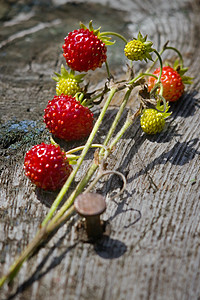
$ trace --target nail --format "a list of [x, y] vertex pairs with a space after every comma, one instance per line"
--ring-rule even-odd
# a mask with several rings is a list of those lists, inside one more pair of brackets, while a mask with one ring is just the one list
[[74, 206], [76, 210], [79, 215], [85, 218], [86, 222], [86, 229], [88, 237], [94, 239], [100, 237], [103, 233], [103, 228], [102, 223], [100, 219], [100, 215], [106, 210], [106, 204], [105, 199], [102, 195], [95, 193], [83, 193], [85, 194], [81, 194], [75, 199]]

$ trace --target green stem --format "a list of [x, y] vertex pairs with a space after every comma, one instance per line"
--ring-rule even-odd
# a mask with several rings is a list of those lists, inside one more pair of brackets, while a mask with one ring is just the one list
[[[158, 77], [153, 75], [154, 74], [145, 73], [155, 78], [157, 78], [157, 81], [154, 86], [150, 93], [152, 95], [157, 88], [160, 87], [160, 89], [159, 93], [162, 97], [163, 91], [163, 86], [161, 80], [162, 73], [163, 67], [162, 59], [161, 58], [160, 53], [157, 53], [159, 52], [155, 49], [153, 49], [154, 52], [157, 56], [158, 61], [159, 59], [160, 65], [160, 70], [159, 75]], [[164, 51], [163, 49], [162, 53]]]
[[162, 71], [163, 65], [161, 57], [159, 53], [156, 49], [153, 49], [154, 52], [157, 56], [160, 63], [160, 71], [157, 82], [160, 82], [161, 81]]
[[[115, 130], [121, 116], [128, 101], [132, 90], [133, 88], [133, 86], [130, 86], [133, 84], [139, 79], [145, 76], [152, 76], [156, 78], [157, 80], [157, 76], [156, 76], [152, 74], [143, 73], [141, 74], [140, 74], [134, 78], [129, 82], [128, 90], [125, 95], [122, 103], [112, 124], [112, 125], [104, 141], [103, 145], [107, 145], [114, 131]], [[100, 154], [100, 156], [103, 152], [103, 149], [101, 149]]]
[[[85, 145], [81, 146], [71, 149], [65, 153], [66, 155], [66, 156], [75, 152], [77, 152], [84, 149]], [[100, 144], [91, 144], [90, 148], [104, 148], [106, 151], [106, 147], [104, 145]]]
[[127, 41], [125, 37], [120, 34], [113, 32], [103, 32], [102, 31], [101, 36], [107, 35], [111, 35], [116, 36], [121, 39], [126, 43], [127, 43]]
[[[79, 183], [75, 190], [73, 192], [61, 208], [49, 223], [50, 224], [58, 221], [69, 207], [72, 205], [76, 197], [82, 192], [86, 185], [92, 177], [95, 172], [99, 166], [94, 161], [93, 163], [84, 177]], [[139, 109], [134, 115], [130, 117], [131, 116], [128, 117], [125, 123], [119, 132], [109, 146], [109, 149], [111, 150], [130, 126], [132, 125], [136, 118], [140, 115], [141, 111], [141, 109]], [[105, 159], [109, 156], [110, 152], [111, 151], [106, 151], [104, 155], [103, 159]], [[106, 140], [104, 143], [105, 144]]]
[[52, 205], [49, 212], [43, 222], [42, 225], [43, 226], [51, 219], [54, 213], [64, 196], [68, 190], [71, 184], [87, 153], [97, 132], [108, 107], [113, 97], [117, 90], [117, 88], [113, 87], [110, 92], [109, 96], [106, 101], [97, 120], [89, 137], [81, 154], [80, 157], [77, 162], [76, 169], [75, 167], [65, 183], [55, 200]]
[[[89, 181], [96, 170], [97, 170], [98, 166], [95, 162], [91, 166], [91, 167], [84, 177], [78, 185], [75, 190], [70, 196], [52, 220], [52, 222], [56, 222], [72, 204], [73, 204], [74, 200], [77, 196], [77, 195], [81, 193], [86, 185]], [[126, 93], [122, 104], [121, 105], [113, 123], [107, 135], [100, 152], [99, 155], [103, 154], [107, 144], [117, 125], [123, 111], [128, 100], [133, 87], [129, 87], [127, 92]], [[106, 151], [104, 157], [108, 157], [110, 151]], [[116, 142], [118, 141], [117, 139]]]
[[160, 89], [159, 94], [162, 98], [163, 92], [163, 88], [164, 90], [162, 82], [160, 80]]
[[73, 160], [77, 160], [80, 156], [71, 154], [67, 154], [67, 157], [69, 161]]
[[133, 116], [128, 116], [127, 119], [124, 124], [120, 131], [118, 133], [110, 144], [109, 147], [110, 151], [111, 150], [123, 135], [126, 131], [133, 123], [140, 114], [141, 112], [141, 108], [139, 108]]
[[139, 75], [134, 78], [130, 81], [127, 83], [130, 85], [134, 83], [138, 80], [146, 76], [151, 76], [156, 78], [157, 80], [158, 78], [158, 77], [150, 73], [140, 73]]
[[[153, 63], [146, 71], [148, 74], [150, 72], [153, 67], [154, 67], [158, 60], [158, 56], [157, 56]], [[160, 57], [164, 51], [166, 47], [165, 45], [163, 48], [159, 53]]]
[[183, 58], [179, 50], [175, 48], [170, 46], [166, 46], [164, 50], [171, 50], [175, 51], [178, 55], [180, 59], [181, 68], [183, 68]]
[[106, 68], [109, 80], [111, 78], [111, 74], [109, 68], [107, 61], [104, 63], [106, 64]]
[[[104, 145], [107, 145], [114, 131], [115, 130], [121, 116], [128, 101], [132, 90], [132, 87], [130, 86], [124, 97], [123, 101], [118, 111], [116, 116], [108, 133], [104, 142]], [[101, 155], [103, 149], [100, 152]]]
[[79, 183], [76, 188], [65, 202], [58, 212], [55, 215], [50, 221], [48, 224], [49, 225], [53, 224], [59, 221], [60, 219], [69, 208], [72, 207], [73, 203], [75, 199], [84, 189], [86, 185], [89, 181], [94, 173], [98, 167], [99, 166], [95, 163], [93, 163], [86, 174], [83, 178]]
[[142, 74], [145, 76], [150, 76], [156, 78], [154, 79], [158, 79], [158, 76], [155, 75], [151, 73], [146, 73], [146, 72]]

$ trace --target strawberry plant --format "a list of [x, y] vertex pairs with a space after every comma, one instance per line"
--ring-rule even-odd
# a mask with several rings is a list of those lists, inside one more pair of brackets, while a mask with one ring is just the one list
[[[125, 186], [125, 177], [118, 171], [105, 169], [105, 162], [122, 136], [139, 116], [141, 123], [141, 134], [155, 134], [160, 132], [164, 129], [166, 117], [170, 117], [168, 101], [176, 101], [184, 91], [184, 83], [191, 83], [191, 78], [182, 75], [188, 70], [183, 65], [183, 58], [178, 50], [165, 44], [160, 52], [153, 47], [153, 43], [139, 33], [137, 37], [128, 42], [124, 36], [114, 32], [100, 32], [100, 28], [95, 30], [90, 21], [89, 28], [82, 24], [80, 29], [76, 29], [67, 35], [63, 47], [63, 55], [70, 71], [61, 66], [61, 74], [55, 72], [57, 84], [55, 88], [57, 95], [52, 97], [44, 111], [44, 121], [50, 132], [55, 136], [67, 141], [78, 140], [88, 137], [86, 143], [65, 153], [52, 141], [52, 145], [35, 145], [25, 156], [24, 168], [27, 176], [38, 186], [45, 189], [53, 189], [61, 188], [57, 196], [35, 237], [14, 263], [7, 274], [0, 279], [0, 287], [7, 281], [11, 281], [19, 271], [24, 261], [31, 257], [50, 236], [74, 213], [74, 200], [81, 193], [91, 190], [102, 176], [114, 173], [122, 177]], [[110, 41], [110, 36], [114, 36], [120, 39], [124, 44], [124, 55], [132, 62], [128, 66], [128, 74], [126, 80], [116, 82], [110, 73], [107, 58], [107, 45], [113, 46], [114, 42]], [[94, 139], [102, 123], [110, 103], [117, 93], [123, 91], [123, 98], [112, 124], [102, 144], [93, 144]], [[75, 71], [84, 72], [103, 67], [104, 62], [106, 69], [105, 82], [103, 87], [90, 93], [87, 92], [87, 86], [84, 82], [84, 77], [88, 75], [75, 75]], [[95, 152], [94, 158], [88, 170], [63, 205], [58, 209], [59, 205], [72, 183], [85, 158], [88, 151], [91, 147], [99, 148], [98, 152]], [[139, 85], [140, 89], [138, 97], [138, 108], [133, 114], [130, 110], [123, 125], [115, 136], [114, 133], [129, 100], [131, 95]], [[176, 51], [178, 58], [172, 71], [169, 67], [163, 67], [162, 54], [166, 50]], [[148, 62], [153, 61], [151, 65], [146, 71], [134, 75], [133, 64], [137, 60]], [[90, 108], [99, 104], [104, 99], [104, 104], [95, 123]], [[151, 72], [158, 60], [160, 65], [155, 72]], [[76, 163], [76, 167], [72, 169], [71, 163]], [[76, 151], [81, 151], [81, 155], [75, 155]], [[80, 82], [84, 87], [80, 88]], [[92, 180], [94, 173], [96, 177]], [[167, 79], [165, 83], [164, 75]]]

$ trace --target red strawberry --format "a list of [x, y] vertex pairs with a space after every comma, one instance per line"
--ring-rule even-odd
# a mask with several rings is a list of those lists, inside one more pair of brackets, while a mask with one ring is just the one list
[[61, 188], [72, 171], [72, 167], [69, 165], [67, 157], [65, 156], [65, 152], [61, 150], [59, 146], [57, 146], [50, 144], [45, 144], [43, 143], [38, 145], [33, 146], [26, 154], [24, 162], [24, 167], [26, 176], [37, 186], [45, 190], [56, 190]]
[[88, 136], [92, 130], [93, 126], [93, 115], [89, 108], [85, 107], [78, 102], [73, 96], [61, 94], [60, 96], [55, 96], [52, 100], [48, 102], [47, 108], [43, 111], [45, 112], [44, 117], [44, 121], [47, 127], [53, 135], [59, 138], [63, 139], [67, 141], [75, 140], [79, 140], [84, 138]]
[[[182, 79], [178, 72], [171, 67], [169, 66], [164, 66], [162, 72], [161, 81], [163, 85], [163, 97], [167, 100], [165, 101], [173, 102], [177, 101], [180, 98], [184, 91], [184, 84]], [[157, 80], [157, 79], [153, 77], [149, 77], [149, 80], [148, 85], [149, 91], [151, 91], [155, 84]], [[160, 68], [157, 68], [154, 72], [153, 74], [157, 76], [159, 76]]]
[[[99, 30], [94, 30], [90, 21], [88, 30], [82, 23], [81, 26], [82, 28], [69, 33], [68, 36], [66, 36], [64, 45], [62, 47], [64, 52], [63, 55], [65, 58], [68, 65], [72, 70], [81, 72], [90, 70], [94, 70], [99, 67], [100, 68], [107, 58], [106, 54], [107, 50], [106, 44], [101, 37]], [[105, 42], [108, 38], [104, 38]]]

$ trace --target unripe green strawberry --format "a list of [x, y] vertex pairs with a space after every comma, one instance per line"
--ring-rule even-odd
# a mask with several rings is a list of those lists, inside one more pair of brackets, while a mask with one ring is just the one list
[[61, 68], [61, 74], [55, 72], [56, 77], [52, 77], [56, 82], [57, 80], [56, 89], [56, 93], [57, 95], [61, 95], [61, 94], [74, 96], [77, 93], [81, 91], [81, 88], [79, 84], [80, 83], [84, 80], [81, 79], [85, 76], [85, 74], [79, 75], [74, 76], [74, 72], [72, 69], [69, 74], [66, 69], [65, 70], [64, 65], [62, 65]]
[[56, 94], [59, 95], [63, 94], [67, 95], [71, 95], [73, 96], [78, 92], [80, 91], [80, 88], [76, 81], [73, 79], [66, 79], [62, 78], [64, 79], [60, 79], [56, 86]]
[[155, 109], [148, 108], [143, 110], [140, 120], [142, 130], [146, 133], [149, 134], [154, 134], [159, 133], [164, 129], [165, 123], [165, 118], [166, 118], [172, 113], [168, 113], [169, 107], [167, 102], [165, 112], [161, 112], [163, 111], [164, 107], [164, 105], [160, 105], [160, 103], [158, 103], [156, 107], [160, 112]]
[[154, 50], [150, 47], [152, 46], [152, 42], [146, 42], [147, 36], [143, 37], [141, 33], [139, 32], [137, 39], [134, 38], [134, 39], [127, 43], [124, 49], [124, 52], [126, 56], [129, 60], [136, 61], [140, 60], [141, 62], [144, 58], [145, 62], [148, 59], [152, 60], [150, 53]]
[[140, 120], [141, 124], [141, 127], [144, 132], [148, 134], [154, 134], [158, 133], [162, 131], [165, 125], [165, 120], [162, 114], [162, 113], [157, 112], [155, 109], [145, 109], [145, 110], [142, 115]]

